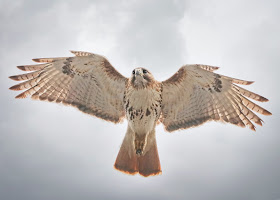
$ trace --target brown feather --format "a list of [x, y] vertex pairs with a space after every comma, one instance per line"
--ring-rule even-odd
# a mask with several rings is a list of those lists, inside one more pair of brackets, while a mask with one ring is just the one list
[[44, 67], [48, 65], [49, 64], [39, 64], [35, 65], [27, 65], [17, 66], [17, 68], [23, 71], [35, 71], [43, 69]]
[[67, 59], [69, 57], [57, 57], [53, 58], [37, 58], [31, 59], [35, 62], [42, 63], [48, 63], [56, 61], [61, 60]]
[[238, 86], [233, 84], [233, 89], [237, 92], [243, 95], [252, 99], [257, 100], [255, 101], [265, 102], [269, 101], [268, 99], [262, 96], [247, 90]]
[[145, 155], [138, 157], [139, 174], [145, 177], [158, 175], [162, 173], [161, 168], [158, 152], [156, 141], [155, 139], [153, 140], [151, 139], [149, 148], [145, 154]]
[[133, 133], [129, 126], [128, 126], [126, 134], [121, 146], [114, 165], [114, 168], [124, 173], [128, 174], [133, 175], [139, 172], [138, 166], [138, 162], [136, 153], [134, 152], [133, 139]]
[[249, 81], [233, 78], [222, 75], [222, 77], [231, 81], [233, 82], [231, 83], [234, 83], [244, 85], [250, 85], [255, 82], [253, 81]]
[[207, 71], [213, 72], [214, 71], [219, 69], [219, 67], [206, 65], [198, 65], [198, 66]]
[[55, 60], [52, 58], [33, 58], [35, 59], [31, 59], [35, 62], [42, 63], [47, 63], [52, 62]]
[[95, 55], [93, 53], [80, 51], [71, 51], [73, 50], [69, 51], [74, 54], [76, 56], [84, 56]]
[[36, 78], [29, 80], [19, 84], [13, 86], [8, 89], [13, 90], [17, 90], [15, 91], [19, 90], [28, 89], [35, 86], [38, 82], [39, 82], [40, 78]]
[[258, 105], [254, 103], [246, 98], [242, 96], [239, 98], [241, 98], [243, 105], [254, 111], [264, 115], [273, 115], [270, 112]]
[[39, 70], [41, 71], [37, 71], [29, 73], [17, 75], [11, 76], [9, 78], [16, 81], [19, 81], [31, 79], [36, 77], [43, 71]]

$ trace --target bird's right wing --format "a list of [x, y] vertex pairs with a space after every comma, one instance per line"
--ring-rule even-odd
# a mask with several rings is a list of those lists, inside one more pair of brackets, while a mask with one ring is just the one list
[[200, 125], [211, 120], [231, 123], [243, 127], [247, 126], [254, 131], [255, 127], [252, 122], [262, 126], [262, 121], [253, 111], [266, 115], [271, 115], [270, 112], [247, 99], [246, 97], [263, 102], [268, 101], [266, 98], [242, 88], [235, 84], [249, 85], [253, 82], [236, 79], [213, 73], [213, 71], [219, 68], [206, 65], [186, 65], [178, 69], [180, 70], [167, 80], [162, 82], [163, 89], [162, 94], [162, 116], [161, 120], [164, 125], [166, 130], [170, 132], [180, 129], [184, 129]]
[[36, 62], [45, 63], [43, 64], [18, 66], [18, 68], [24, 71], [33, 71], [33, 72], [20, 75], [12, 76], [10, 78], [17, 81], [26, 81], [10, 87], [11, 90], [27, 90], [17, 96], [15, 98], [25, 98], [30, 95], [34, 99], [50, 101], [51, 102], [62, 103], [76, 107], [81, 111], [108, 121], [114, 122], [115, 123], [120, 122], [125, 115], [123, 103], [123, 98], [126, 85], [128, 79], [123, 76], [103, 57], [95, 54], [85, 52], [71, 51], [76, 55], [75, 57], [53, 58], [46, 58], [32, 59]]

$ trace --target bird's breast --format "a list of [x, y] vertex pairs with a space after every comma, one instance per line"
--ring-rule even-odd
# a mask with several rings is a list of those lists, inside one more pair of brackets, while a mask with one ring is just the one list
[[161, 94], [161, 90], [157, 88], [153, 89], [149, 89], [145, 88], [146, 89], [137, 90], [133, 89], [129, 89], [126, 91], [125, 100], [124, 98], [125, 104], [126, 116], [129, 124], [132, 130], [140, 135], [141, 133], [145, 134], [148, 132], [152, 131], [155, 126], [156, 123], [159, 118], [161, 111], [161, 105], [162, 99]]

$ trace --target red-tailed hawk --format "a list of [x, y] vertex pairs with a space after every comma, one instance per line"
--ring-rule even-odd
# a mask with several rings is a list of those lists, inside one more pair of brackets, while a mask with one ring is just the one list
[[206, 65], [186, 65], [182, 67], [171, 77], [167, 80], [162, 82], [156, 81], [150, 72], [143, 68], [137, 68], [133, 70], [130, 78], [123, 77], [103, 56], [85, 52], [71, 51], [76, 57], [44, 58], [33, 59], [33, 61], [44, 64], [17, 66], [24, 71], [34, 71], [21, 75], [11, 76], [10, 78], [17, 81], [26, 81], [10, 87], [11, 90], [26, 90], [15, 98], [25, 98], [30, 95], [32, 99], [49, 101], [73, 106], [85, 113], [116, 123], [121, 122], [125, 117], [128, 121], [127, 131], [116, 160], [114, 167], [123, 172], [130, 174], [140, 174], [144, 176], [156, 175], [161, 173], [161, 169], [156, 142], [155, 127], [158, 123], [162, 123], [168, 132], [198, 126], [210, 120], [226, 122], [242, 127], [248, 126], [251, 130], [255, 130], [254, 123], [262, 126], [262, 121], [253, 111], [266, 115], [272, 114], [245, 97], [262, 102], [268, 101], [268, 99], [240, 87], [236, 84], [248, 85], [254, 82], [236, 79], [214, 73], [219, 68]]

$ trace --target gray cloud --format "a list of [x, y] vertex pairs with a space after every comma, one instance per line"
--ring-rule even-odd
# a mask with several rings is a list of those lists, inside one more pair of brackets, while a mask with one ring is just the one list
[[[0, 128], [0, 199], [12, 200], [21, 199], [35, 200], [54, 199], [179, 199], [234, 199], [275, 200], [280, 198], [279, 155], [280, 150], [279, 145], [278, 123], [280, 118], [278, 86], [277, 82], [279, 71], [278, 63], [280, 40], [278, 1], [265, 2], [261, 1], [194, 1], [78, 1], [8, 1], [0, 0], [0, 20], [1, 24], [0, 39], [1, 44], [0, 51], [0, 86], [2, 94], [1, 103]], [[262, 105], [274, 114], [270, 117], [263, 117], [265, 123], [263, 127], [257, 127], [256, 133], [230, 125], [211, 122], [197, 128], [177, 132], [173, 134], [165, 133], [162, 126], [157, 127], [157, 139], [163, 171], [162, 176], [147, 178], [128, 176], [113, 169], [113, 164], [126, 129], [126, 124], [114, 125], [83, 114], [72, 108], [49, 103], [26, 100], [14, 100], [15, 93], [6, 89], [14, 83], [6, 78], [10, 75], [20, 73], [14, 66], [31, 63], [31, 57], [69, 56], [69, 49], [90, 51], [106, 56], [117, 69], [128, 77], [134, 67], [144, 66], [151, 70], [156, 78], [162, 80], [172, 75], [184, 63], [201, 63], [221, 66], [220, 73], [230, 76], [257, 81], [252, 86], [246, 87], [269, 98], [270, 102]]]

